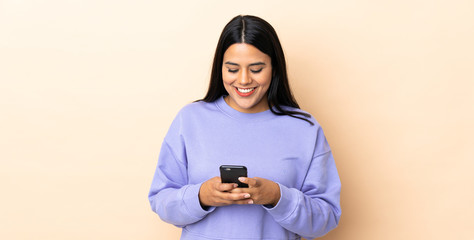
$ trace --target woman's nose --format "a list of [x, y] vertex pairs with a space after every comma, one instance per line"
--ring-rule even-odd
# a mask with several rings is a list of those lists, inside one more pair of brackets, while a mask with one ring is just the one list
[[241, 71], [241, 73], [239, 77], [239, 83], [243, 85], [247, 85], [247, 84], [251, 83], [252, 79], [251, 81], [249, 74], [248, 75], [247, 71]]

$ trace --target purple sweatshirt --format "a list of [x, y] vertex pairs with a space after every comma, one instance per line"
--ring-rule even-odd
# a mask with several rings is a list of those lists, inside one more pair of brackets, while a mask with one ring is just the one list
[[[222, 97], [212, 103], [196, 102], [185, 106], [178, 114], [171, 125], [162, 145], [158, 163], [149, 194], [149, 199], [152, 210], [158, 214], [162, 220], [183, 228], [181, 239], [296, 239], [303, 237], [310, 239], [323, 235], [337, 226], [341, 213], [339, 200], [341, 185], [331, 150], [319, 124], [312, 117], [313, 126], [305, 121], [288, 116], [277, 116], [269, 110], [263, 112], [250, 114], [241, 112], [229, 107]], [[204, 209], [200, 205], [198, 195], [201, 184], [211, 178], [219, 175], [219, 165], [245, 165], [248, 170], [248, 177], [263, 177], [279, 184], [281, 197], [277, 205], [271, 208], [261, 205], [234, 205]]]

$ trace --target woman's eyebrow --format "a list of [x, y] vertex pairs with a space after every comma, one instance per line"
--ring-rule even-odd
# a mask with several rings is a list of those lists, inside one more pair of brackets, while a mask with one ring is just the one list
[[248, 65], [250, 66], [263, 65], [267, 65], [263, 62], [258, 62], [254, 63]]
[[[252, 63], [247, 66], [265, 65], [267, 65], [263, 62], [255, 62], [257, 63]], [[238, 66], [240, 66], [239, 64], [232, 62], [228, 61], [224, 63], [226, 64]]]
[[227, 64], [232, 65], [239, 66], [239, 64], [228, 61], [224, 63]]

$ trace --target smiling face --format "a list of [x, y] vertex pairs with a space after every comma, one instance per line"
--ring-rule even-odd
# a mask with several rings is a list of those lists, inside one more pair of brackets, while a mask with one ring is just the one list
[[248, 113], [255, 113], [264, 111], [269, 109], [267, 99], [267, 91], [270, 85], [272, 74], [271, 58], [250, 44], [242, 43], [236, 43], [229, 47], [224, 54], [223, 60], [222, 71], [223, 83], [225, 88], [229, 95], [225, 99], [228, 105], [241, 112]]

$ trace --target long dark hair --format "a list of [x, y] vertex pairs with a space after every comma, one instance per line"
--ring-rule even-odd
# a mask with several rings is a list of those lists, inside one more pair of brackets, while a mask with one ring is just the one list
[[239, 43], [246, 43], [252, 45], [271, 58], [272, 68], [272, 79], [267, 94], [267, 98], [270, 110], [277, 115], [288, 115], [309, 122], [312, 126], [313, 124], [308, 118], [312, 117], [306, 113], [298, 111], [292, 111], [281, 107], [287, 106], [299, 109], [299, 106], [293, 96], [289, 86], [284, 53], [277, 35], [273, 27], [267, 22], [259, 17], [246, 15], [240, 15], [233, 18], [224, 28], [218, 42], [213, 62], [208, 92], [204, 98], [198, 101], [212, 102], [224, 95], [228, 94], [224, 87], [223, 82], [222, 73], [223, 57], [225, 52], [232, 44]]

